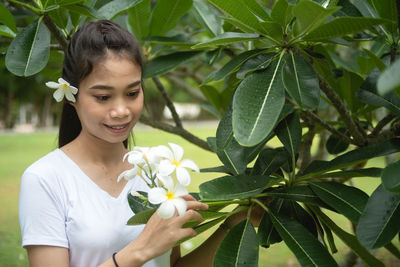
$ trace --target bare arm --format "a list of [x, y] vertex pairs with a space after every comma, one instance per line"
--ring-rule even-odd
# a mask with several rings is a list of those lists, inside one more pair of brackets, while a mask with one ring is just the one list
[[68, 267], [69, 265], [69, 252], [68, 248], [52, 246], [34, 245], [30, 246], [26, 246], [27, 250], [29, 263], [31, 267], [53, 267], [51, 266]]

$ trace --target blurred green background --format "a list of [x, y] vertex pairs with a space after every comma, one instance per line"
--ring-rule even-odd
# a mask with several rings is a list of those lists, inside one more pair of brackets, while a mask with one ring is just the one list
[[[11, 133], [0, 133], [0, 267], [28, 266], [26, 251], [21, 246], [21, 239], [18, 218], [18, 204], [20, 177], [25, 169], [36, 160], [57, 147], [57, 133], [53, 131], [38, 132], [23, 134]], [[139, 125], [134, 132], [136, 144], [142, 146], [150, 146], [174, 142], [183, 146], [185, 150], [184, 158], [192, 159], [202, 168], [213, 167], [221, 165], [215, 154], [201, 149], [191, 144], [185, 140], [177, 136]], [[260, 251], [260, 257], [259, 266], [300, 266], [292, 253], [282, 242]], [[210, 136], [215, 136], [216, 124], [209, 125], [199, 124], [196, 128], [195, 123], [187, 129], [204, 139]], [[198, 192], [198, 185], [205, 181], [222, 175], [217, 173], [193, 173], [190, 192]], [[354, 183], [370, 195], [379, 183], [379, 180], [359, 178], [355, 178]], [[214, 229], [212, 229], [186, 242], [182, 246], [183, 255], [198, 245], [207, 238]], [[400, 262], [396, 261], [392, 256], [382, 249], [375, 252], [378, 258], [385, 262], [386, 266], [400, 266]], [[345, 259], [348, 249], [341, 242], [337, 241], [338, 252], [334, 256], [339, 263]], [[345, 218], [339, 215], [334, 215], [335, 222], [343, 228], [350, 232], [350, 224]], [[375, 159], [374, 166], [384, 166], [384, 159]], [[279, 145], [279, 141], [274, 140], [268, 145]]]

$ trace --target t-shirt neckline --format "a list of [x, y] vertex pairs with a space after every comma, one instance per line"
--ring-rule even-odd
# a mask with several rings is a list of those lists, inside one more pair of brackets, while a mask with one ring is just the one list
[[115, 197], [111, 195], [106, 191], [103, 189], [88, 176], [79, 166], [76, 162], [72, 159], [63, 151], [59, 148], [55, 149], [65, 158], [83, 175], [88, 182], [100, 192], [105, 195], [109, 198], [115, 201], [119, 200], [122, 196], [124, 196], [129, 184], [130, 184], [132, 180], [130, 180], [126, 183], [124, 187], [120, 193], [117, 197]]

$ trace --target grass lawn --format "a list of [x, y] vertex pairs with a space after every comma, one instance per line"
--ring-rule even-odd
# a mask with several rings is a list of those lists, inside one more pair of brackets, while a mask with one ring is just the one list
[[[57, 141], [56, 133], [33, 133], [35, 134], [0, 135], [0, 267], [28, 266], [26, 252], [21, 246], [21, 240], [18, 219], [18, 201], [20, 178], [25, 168], [42, 156], [56, 148]], [[135, 132], [136, 144], [142, 146], [150, 146], [172, 142], [182, 145], [186, 151], [184, 157], [193, 159], [201, 168], [214, 167], [221, 164], [215, 154], [202, 150], [179, 137], [153, 129], [140, 129]], [[283, 242], [268, 249], [261, 249], [259, 266], [299, 266], [296, 259]], [[209, 173], [193, 174], [190, 191], [197, 192], [198, 185], [209, 179], [219, 177], [221, 174]], [[374, 190], [379, 183], [378, 179], [358, 178], [354, 180], [355, 184], [369, 194]], [[189, 243], [185, 243], [184, 253], [201, 243], [212, 231], [208, 231], [192, 239]], [[193, 128], [189, 130], [204, 139], [209, 136], [215, 136], [215, 128]], [[339, 240], [336, 245], [340, 251], [333, 256], [340, 262], [348, 250]], [[335, 222], [344, 229], [349, 229], [348, 221], [339, 215], [333, 215]], [[385, 262], [395, 262], [392, 256], [379, 250], [377, 254], [380, 259], [385, 258]], [[370, 162], [375, 166], [382, 166], [383, 162], [381, 159]], [[400, 267], [400, 262], [396, 260], [396, 264]]]

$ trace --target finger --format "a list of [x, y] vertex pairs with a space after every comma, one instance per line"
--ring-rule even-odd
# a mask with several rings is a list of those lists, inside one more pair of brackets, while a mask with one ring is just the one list
[[180, 240], [181, 239], [188, 237], [193, 237], [197, 235], [197, 232], [192, 228], [182, 228], [180, 231], [181, 236]]
[[204, 203], [197, 201], [187, 201], [187, 210], [191, 209], [198, 210], [206, 210], [208, 209], [208, 205]]
[[185, 215], [179, 218], [181, 225], [185, 224], [186, 222], [190, 220], [194, 220], [200, 222], [204, 221], [203, 220], [203, 218], [199, 213], [192, 209], [186, 211]]
[[183, 199], [187, 201], [196, 201], [196, 199], [191, 195], [185, 195], [181, 197], [183, 198]]

